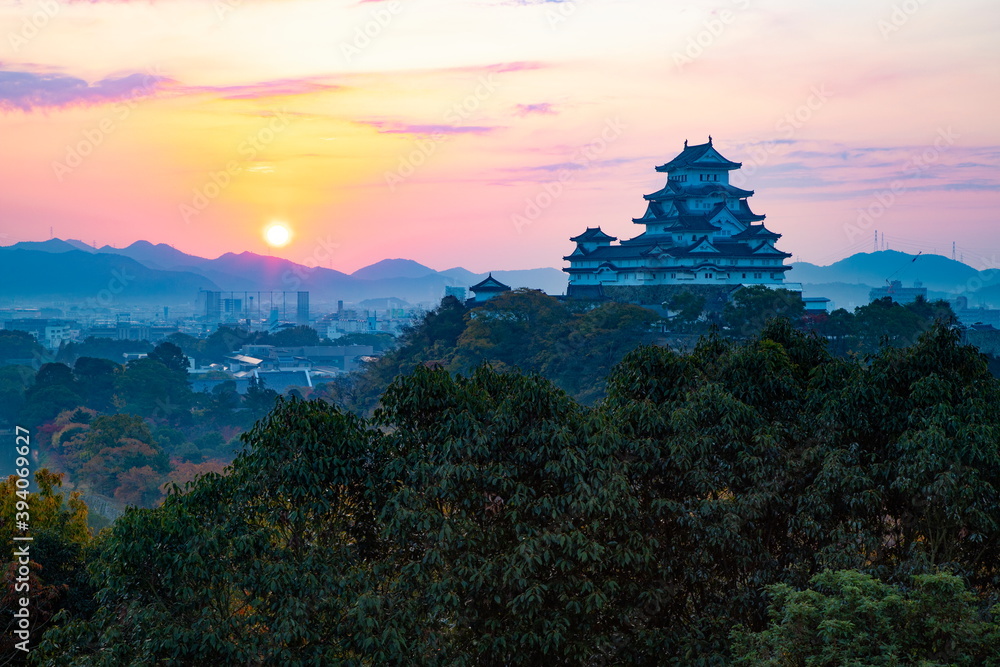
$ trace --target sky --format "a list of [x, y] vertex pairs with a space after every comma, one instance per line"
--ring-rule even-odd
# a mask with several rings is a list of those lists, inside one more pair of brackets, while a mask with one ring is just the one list
[[[662, 188], [665, 177], [652, 169], [679, 154], [684, 142], [712, 142], [727, 158], [744, 164], [735, 182], [756, 192], [750, 202], [796, 260], [825, 264], [873, 248], [876, 229], [891, 249], [955, 255], [979, 269], [1000, 265], [1000, 8], [991, 0], [728, 0], [688, 2], [669, 0], [55, 0], [0, 1], [0, 245], [58, 237], [121, 247], [142, 238], [205, 257], [246, 250], [349, 272], [385, 258], [410, 258], [438, 270], [461, 266], [476, 271], [564, 266], [573, 236], [596, 225], [622, 239], [643, 231], [630, 220], [645, 212], [642, 196]], [[277, 223], [289, 230], [287, 245], [270, 245], [265, 230]]]

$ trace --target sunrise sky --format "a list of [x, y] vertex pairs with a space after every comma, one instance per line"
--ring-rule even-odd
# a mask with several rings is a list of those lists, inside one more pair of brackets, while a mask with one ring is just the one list
[[[642, 231], [630, 221], [644, 212], [642, 196], [664, 185], [653, 167], [675, 157], [686, 139], [702, 144], [710, 134], [724, 156], [744, 163], [745, 187], [758, 191], [751, 204], [783, 238], [778, 245], [798, 259], [826, 264], [871, 246], [875, 228], [895, 250], [950, 253], [953, 240], [969, 264], [1000, 263], [1000, 11], [994, 0], [719, 0], [713, 3], [666, 0], [362, 0], [149, 0], [133, 1], [1, 0], [0, 13], [0, 244], [59, 237], [120, 246], [142, 238], [203, 256], [248, 250], [304, 262], [333, 250], [331, 267], [347, 272], [384, 258], [408, 257], [439, 270], [461, 265], [476, 271], [562, 265], [572, 237], [592, 225], [625, 239]], [[292, 236], [281, 248], [267, 245], [264, 229], [283, 220]]]

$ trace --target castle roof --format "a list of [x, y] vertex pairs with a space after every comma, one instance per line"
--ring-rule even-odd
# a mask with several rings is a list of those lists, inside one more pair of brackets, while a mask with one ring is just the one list
[[729, 170], [741, 168], [741, 163], [733, 162], [725, 158], [713, 148], [711, 136], [707, 144], [688, 146], [686, 140], [683, 151], [674, 159], [663, 165], [656, 167], [656, 172], [667, 172], [679, 169], [692, 167], [705, 168], [715, 168]]
[[781, 237], [781, 234], [776, 233], [769, 230], [763, 224], [759, 225], [749, 225], [746, 230], [732, 236], [734, 240], [764, 239], [776, 239]]
[[611, 242], [617, 240], [617, 237], [613, 237], [603, 232], [599, 226], [595, 228], [587, 228], [585, 232], [577, 236], [569, 239], [574, 242]]
[[[765, 255], [773, 257], [791, 257], [791, 254], [777, 250], [771, 245], [773, 238], [763, 237], [746, 240], [739, 240], [734, 237], [709, 241], [707, 235], [702, 235], [693, 242], [683, 245], [670, 245], [670, 236], [661, 234], [644, 234], [624, 244], [596, 248], [585, 256], [589, 260], [600, 260], [604, 263], [625, 260], [643, 260], [652, 255], [660, 256], [664, 255], [677, 259], [708, 254], [719, 255], [723, 258], [744, 258], [759, 257]], [[581, 259], [578, 255], [572, 259]], [[568, 255], [565, 260], [571, 259]]]
[[509, 286], [504, 284], [492, 277], [491, 272], [486, 279], [468, 288], [474, 292], [505, 291], [512, 289]]

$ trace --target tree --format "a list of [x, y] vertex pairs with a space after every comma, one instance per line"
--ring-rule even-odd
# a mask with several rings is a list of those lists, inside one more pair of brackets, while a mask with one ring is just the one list
[[[822, 338], [779, 318], [742, 342], [708, 335], [688, 355], [649, 345], [632, 350], [611, 370], [603, 400], [588, 408], [539, 376], [483, 365], [467, 377], [419, 365], [392, 382], [370, 420], [355, 416], [320, 401], [283, 400], [242, 439], [245, 445], [225, 477], [208, 473], [152, 511], [131, 511], [118, 520], [93, 564], [96, 614], [50, 633], [37, 655], [41, 664], [206, 664], [536, 664], [723, 665], [735, 658], [770, 660], [772, 647], [803, 638], [800, 665], [827, 650], [809, 637], [832, 641], [833, 661], [872, 645], [866, 632], [893, 633], [920, 655], [953, 663], [979, 659], [973, 635], [995, 642], [991, 627], [968, 630], [1000, 600], [1000, 384], [988, 373], [985, 359], [943, 323], [932, 327], [908, 348], [887, 347], [863, 358], [835, 358]], [[641, 311], [596, 309], [584, 312], [550, 310], [559, 330], [605, 332], [618, 319], [643, 321]], [[930, 596], [913, 614], [870, 623], [867, 615], [885, 602], [883, 612], [926, 582]], [[777, 619], [770, 591], [806, 591]], [[106, 425], [114, 448], [141, 426], [128, 421]], [[814, 605], [830, 622], [790, 614], [821, 594], [832, 600]], [[946, 570], [967, 582], [971, 598], [933, 578]], [[508, 305], [493, 311], [523, 331], [524, 318]], [[850, 569], [842, 587], [814, 576]], [[730, 634], [740, 624], [742, 636], [759, 637], [736, 650]], [[549, 349], [540, 329], [529, 358]], [[487, 338], [501, 340], [510, 329], [490, 324]], [[200, 470], [182, 461], [177, 472], [195, 478]], [[943, 620], [913, 620], [935, 607]], [[140, 453], [134, 449], [114, 454], [115, 461]], [[840, 641], [849, 626], [857, 641]], [[539, 298], [540, 314], [552, 305]]]
[[647, 309], [628, 304], [606, 303], [572, 317], [568, 324], [568, 331], [561, 337], [543, 338], [540, 342], [541, 348], [537, 353], [541, 360], [539, 369], [542, 374], [582, 403], [591, 404], [603, 396], [604, 380], [615, 365], [630, 351], [653, 340], [652, 325], [659, 320], [655, 313]]
[[365, 345], [371, 345], [375, 353], [383, 353], [395, 348], [397, 344], [397, 338], [391, 334], [382, 332], [375, 333], [349, 333], [341, 336], [332, 341], [332, 344], [340, 346]]
[[204, 357], [207, 341], [208, 340], [195, 337], [188, 334], [178, 332], [168, 335], [165, 341], [171, 343], [181, 349], [185, 356], [201, 361]]
[[[0, 522], [0, 538], [5, 544], [23, 546], [24, 542], [14, 542], [16, 512], [24, 512], [30, 516], [31, 536], [28, 567], [30, 592], [31, 649], [36, 648], [40, 636], [53, 622], [53, 618], [61, 609], [71, 614], [87, 613], [94, 605], [86, 574], [84, 552], [92, 539], [87, 524], [87, 508], [77, 492], [67, 496], [57, 491], [62, 484], [62, 476], [43, 468], [35, 472], [34, 479], [37, 490], [29, 494], [19, 493], [16, 475], [9, 476], [0, 483], [0, 512], [11, 519]], [[5, 618], [3, 635], [0, 639], [0, 655], [14, 656], [19, 654], [13, 644], [20, 640], [14, 637], [11, 620], [25, 593], [16, 588], [20, 562], [9, 558], [5, 562], [0, 600], [0, 614]], [[26, 510], [18, 507], [19, 502], [28, 505]]]
[[0, 330], [0, 364], [16, 359], [21, 360], [41, 359], [45, 354], [45, 350], [30, 333], [21, 330]]
[[19, 417], [25, 425], [34, 427], [52, 419], [62, 411], [79, 406], [82, 402], [80, 387], [69, 367], [61, 363], [47, 363], [42, 365], [35, 376], [33, 385], [25, 392], [25, 404]]
[[675, 312], [670, 321], [677, 323], [683, 329], [689, 328], [702, 316], [706, 302], [706, 298], [689, 291], [683, 291], [674, 295], [666, 305], [671, 310]]
[[247, 391], [243, 399], [244, 405], [250, 413], [253, 420], [259, 419], [263, 417], [272, 410], [278, 398], [277, 392], [272, 389], [266, 388], [264, 379], [258, 376], [253, 376], [250, 379]]
[[319, 345], [320, 339], [317, 331], [309, 326], [301, 325], [291, 328], [283, 329], [275, 333], [269, 334], [259, 339], [258, 343], [267, 344], [282, 347], [288, 347], [311, 346]]
[[31, 368], [24, 366], [0, 366], [0, 423], [13, 425], [25, 403], [25, 392], [34, 382], [35, 373]]
[[804, 306], [800, 295], [785, 289], [772, 289], [762, 285], [739, 288], [732, 296], [731, 301], [724, 308], [723, 317], [727, 326], [738, 336], [749, 336], [761, 330], [769, 320], [776, 318], [787, 318], [796, 323], [804, 312]]
[[910, 585], [888, 585], [862, 573], [851, 571], [827, 571], [812, 577], [809, 590], [797, 591], [782, 583], [768, 588], [772, 601], [769, 609], [770, 623], [766, 630], [756, 633], [738, 630], [734, 632], [734, 665], [783, 667], [789, 665], [857, 665], [886, 666], [906, 664], [988, 666], [1000, 665], [1000, 623], [996, 618], [985, 620], [980, 614], [975, 598], [960, 577], [945, 573], [912, 576]]
[[83, 343], [72, 342], [64, 344], [60, 349], [57, 356], [58, 361], [69, 364], [73, 363], [80, 357], [85, 356], [106, 359], [116, 363], [122, 363], [126, 354], [147, 354], [152, 351], [153, 345], [147, 341], [107, 339], [103, 338], [88, 337]]
[[484, 362], [499, 363], [528, 372], [539, 372], [546, 356], [544, 340], [559, 340], [566, 335], [572, 315], [562, 303], [538, 290], [521, 289], [502, 293], [471, 310], [467, 316], [467, 325], [457, 341], [456, 357], [451, 367], [460, 372], [468, 372]]
[[186, 372], [169, 367], [155, 358], [148, 357], [129, 362], [124, 372], [117, 377], [115, 383], [115, 392], [122, 401], [125, 411], [153, 417], [161, 418], [174, 422], [184, 419], [190, 408], [193, 398]]
[[225, 326], [220, 326], [205, 340], [204, 349], [204, 361], [211, 363], [221, 363], [235, 351], [252, 340], [251, 334], [247, 330]]
[[86, 406], [97, 410], [106, 411], [112, 409], [116, 378], [124, 371], [121, 365], [106, 359], [90, 357], [79, 357], [74, 364], [73, 373], [77, 381]]
[[90, 619], [78, 619], [48, 634], [38, 652], [38, 664], [67, 665], [152, 664], [167, 661], [189, 664], [276, 664], [289, 665], [342, 664], [357, 659], [366, 636], [351, 616], [351, 608], [369, 604], [361, 599], [369, 564], [381, 555], [370, 491], [382, 462], [370, 443], [376, 435], [355, 418], [321, 403], [280, 402], [275, 411], [244, 438], [249, 449], [237, 458], [228, 477], [207, 473], [182, 496], [176, 488], [161, 508], [151, 511], [129, 509], [115, 524], [101, 544], [94, 570], [102, 604]]
[[169, 342], [164, 342], [157, 346], [153, 351], [149, 353], [148, 358], [160, 362], [169, 369], [186, 377], [188, 372], [189, 364], [189, 360], [178, 346]]

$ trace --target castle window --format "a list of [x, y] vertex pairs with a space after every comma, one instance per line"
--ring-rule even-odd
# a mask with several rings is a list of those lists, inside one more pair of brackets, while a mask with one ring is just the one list
[[671, 278], [675, 279], [676, 277], [676, 273], [671, 273], [670, 276]]
[[754, 273], [754, 278], [756, 279], [760, 279], [762, 278], [762, 274], [760, 273]]
[[742, 276], [743, 279], [746, 279], [747, 278], [747, 274], [745, 273], [743, 273]]

